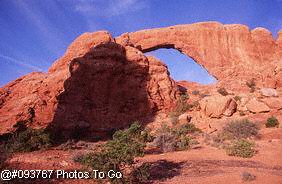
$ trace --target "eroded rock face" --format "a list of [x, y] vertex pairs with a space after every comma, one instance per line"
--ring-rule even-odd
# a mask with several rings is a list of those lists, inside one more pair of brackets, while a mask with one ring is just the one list
[[98, 132], [107, 132], [127, 126], [134, 121], [140, 120], [144, 123], [158, 111], [169, 109], [173, 104], [177, 96], [177, 90], [175, 82], [170, 79], [166, 66], [152, 57], [148, 58], [141, 52], [135, 48], [128, 46], [124, 47], [116, 43], [107, 32], [98, 32], [83, 35], [74, 41], [68, 49], [65, 55], [55, 63], [49, 70], [48, 74], [38, 73], [33, 73], [8, 84], [1, 89], [0, 130], [0, 134], [13, 131], [15, 123], [23, 120], [28, 126], [39, 127], [48, 127], [63, 137], [69, 137], [90, 136]]

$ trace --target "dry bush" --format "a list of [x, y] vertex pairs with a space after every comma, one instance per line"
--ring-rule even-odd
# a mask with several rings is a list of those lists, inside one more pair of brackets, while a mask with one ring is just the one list
[[169, 152], [179, 150], [185, 150], [191, 148], [191, 146], [198, 143], [197, 141], [192, 138], [189, 134], [191, 134], [197, 132], [201, 132], [201, 130], [195, 127], [195, 125], [191, 123], [188, 123], [181, 125], [174, 128], [171, 128], [165, 125], [161, 126], [163, 127], [156, 132], [158, 132], [152, 144], [152, 146], [158, 147], [159, 148], [161, 152]]
[[256, 152], [254, 149], [255, 143], [248, 141], [247, 139], [258, 137], [258, 133], [259, 129], [256, 124], [246, 119], [245, 120], [241, 120], [233, 121], [227, 124], [223, 127], [222, 131], [212, 138], [213, 142], [211, 145], [216, 147], [219, 148], [226, 149], [228, 155], [232, 156], [245, 157], [252, 157]]
[[232, 139], [249, 138], [258, 136], [258, 132], [259, 130], [258, 126], [254, 123], [248, 120], [249, 119], [245, 119], [243, 120], [239, 120], [233, 121], [224, 126], [222, 132], [223, 136], [227, 138], [228, 139]]

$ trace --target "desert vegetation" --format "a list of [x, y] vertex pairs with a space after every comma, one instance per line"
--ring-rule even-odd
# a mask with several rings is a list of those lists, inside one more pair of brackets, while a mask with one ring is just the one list
[[212, 146], [214, 146], [220, 148], [225, 149], [228, 155], [233, 156], [241, 157], [245, 158], [254, 156], [256, 152], [254, 148], [255, 147], [255, 143], [251, 140], [258, 137], [259, 135], [259, 129], [257, 125], [247, 119], [242, 119], [244, 120], [238, 120], [227, 123], [223, 128], [221, 132], [216, 135], [212, 138], [213, 140]]
[[[118, 172], [122, 172], [124, 177], [119, 179], [116, 178], [110, 181], [113, 183], [125, 182], [129, 182], [138, 179], [143, 179], [148, 177], [148, 173], [146, 171], [150, 166], [143, 166], [140, 168], [134, 168], [134, 158], [138, 156], [140, 157], [144, 156], [146, 143], [145, 143], [149, 141], [149, 137], [147, 133], [142, 131], [141, 125], [135, 121], [128, 129], [124, 130], [120, 130], [114, 133], [113, 139], [109, 141], [105, 144], [101, 146], [100, 151], [90, 153], [76, 157], [75, 161], [87, 166], [91, 168], [94, 168], [100, 171], [107, 172], [111, 170]], [[132, 171], [128, 174], [124, 171], [128, 168]]]
[[269, 118], [268, 118], [266, 123], [265, 124], [266, 128], [270, 128], [277, 127], [278, 129], [279, 125], [279, 122], [277, 118], [273, 116]]
[[10, 136], [6, 142], [5, 140], [5, 147], [8, 151], [12, 153], [17, 152], [29, 152], [47, 148], [51, 146], [52, 142], [49, 133], [42, 129], [23, 128], [19, 130]]
[[[139, 123], [135, 122], [128, 129], [116, 131], [113, 136], [113, 138], [104, 144], [101, 145], [95, 152], [79, 155], [74, 157], [74, 161], [82, 164], [90, 168], [94, 168], [101, 171], [106, 172], [112, 170], [123, 173], [124, 177], [123, 179], [117, 179], [111, 180], [112, 183], [125, 182], [141, 182], [149, 179], [150, 164], [143, 164], [137, 167], [134, 158], [144, 156], [146, 144], [150, 147], [153, 146], [158, 148], [162, 152], [190, 149], [192, 145], [198, 144], [192, 135], [197, 132], [201, 132], [202, 131], [190, 123], [185, 124], [172, 128], [164, 125], [159, 129], [154, 137], [150, 134], [148, 130], [143, 130]], [[125, 172], [129, 170], [131, 172]]]
[[228, 155], [233, 156], [241, 157], [245, 158], [249, 158], [253, 156], [255, 156], [254, 155], [256, 151], [254, 148], [255, 144], [254, 142], [251, 142], [245, 139], [239, 139], [234, 141], [226, 148], [227, 152]]
[[257, 125], [247, 119], [242, 119], [244, 120], [238, 120], [232, 121], [226, 124], [223, 128], [222, 132], [222, 136], [226, 138], [227, 139], [234, 139], [249, 138], [258, 136], [258, 133], [259, 129]]
[[179, 150], [185, 150], [198, 143], [192, 134], [196, 132], [201, 132], [201, 130], [197, 128], [194, 124], [190, 123], [185, 123], [187, 124], [180, 125], [173, 128], [171, 128], [164, 124], [157, 132], [157, 134], [154, 140], [151, 145], [160, 149], [161, 152], [167, 152]]

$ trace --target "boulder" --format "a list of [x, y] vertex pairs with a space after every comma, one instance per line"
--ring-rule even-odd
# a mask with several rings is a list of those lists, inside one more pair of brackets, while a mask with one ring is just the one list
[[255, 98], [253, 98], [247, 102], [246, 107], [250, 112], [254, 113], [258, 113], [269, 112], [270, 110], [270, 108], [264, 103], [259, 101]]
[[278, 96], [278, 93], [275, 89], [271, 88], [261, 88], [260, 91], [261, 95], [268, 97], [274, 97]]
[[219, 118], [223, 116], [223, 115], [228, 116], [232, 116], [233, 113], [236, 112], [237, 105], [236, 101], [232, 98], [228, 96], [214, 95], [216, 96], [211, 96], [203, 98], [200, 102], [201, 111], [207, 116], [213, 118]]
[[281, 110], [282, 108], [282, 99], [280, 98], [272, 98], [274, 97], [270, 98], [263, 99], [263, 101], [266, 105], [272, 109], [279, 110]]

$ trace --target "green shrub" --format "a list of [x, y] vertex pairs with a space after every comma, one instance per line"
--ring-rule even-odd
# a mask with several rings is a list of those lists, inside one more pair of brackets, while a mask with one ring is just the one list
[[242, 176], [242, 180], [247, 182], [248, 181], [254, 181], [256, 178], [256, 176], [248, 172], [244, 171], [241, 175]]
[[277, 127], [278, 129], [279, 125], [279, 122], [277, 118], [273, 116], [269, 118], [268, 118], [266, 123], [265, 124], [266, 128]]
[[[79, 158], [76, 158], [76, 162], [77, 161], [92, 168], [100, 171], [107, 172], [110, 170], [113, 170], [117, 172], [122, 172], [124, 166], [132, 167], [134, 163], [134, 158], [138, 156], [143, 156], [144, 154], [145, 142], [144, 138], [142, 134], [141, 125], [135, 122], [128, 129], [116, 131], [113, 136], [113, 139], [109, 141], [103, 146], [101, 147], [101, 151], [84, 155]], [[127, 179], [126, 177], [122, 179], [117, 179], [111, 180], [112, 183], [119, 182], [123, 182]]]
[[227, 154], [230, 156], [234, 156], [239, 157], [248, 158], [253, 157], [256, 151], [254, 149], [255, 144], [244, 139], [240, 139], [235, 141], [227, 148]]
[[154, 139], [155, 138], [151, 135], [149, 130], [147, 129], [146, 129], [142, 131], [141, 134], [141, 140], [144, 142], [152, 142]]
[[177, 149], [180, 150], [185, 150], [190, 149], [192, 145], [198, 144], [198, 142], [192, 139], [194, 138], [187, 136], [181, 136], [179, 140], [176, 145]]
[[193, 124], [191, 123], [187, 123], [182, 125], [181, 125], [178, 127], [172, 129], [173, 134], [177, 136], [178, 137], [191, 133], [197, 132], [201, 132], [202, 131]]
[[254, 137], [258, 135], [259, 128], [258, 128], [256, 124], [246, 119], [242, 120], [233, 121], [224, 126], [222, 132], [223, 136], [227, 138], [228, 139], [237, 139]]
[[241, 101], [241, 97], [240, 96], [236, 96], [234, 97], [235, 101], [239, 102], [237, 101]]
[[252, 92], [252, 94], [255, 90], [256, 84], [255, 83], [255, 79], [250, 79], [252, 80], [248, 80], [246, 83], [246, 85], [250, 88], [250, 92]]
[[227, 96], [229, 94], [225, 88], [220, 88], [216, 91], [219, 93], [223, 96]]
[[6, 143], [6, 147], [9, 152], [28, 152], [43, 149], [50, 147], [52, 145], [51, 140], [49, 134], [42, 129], [35, 129], [27, 128], [24, 130], [22, 130], [18, 132], [16, 132], [10, 137]]

